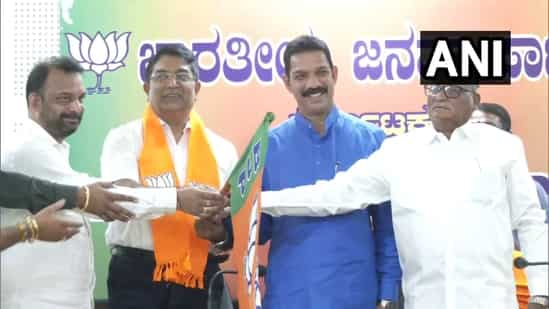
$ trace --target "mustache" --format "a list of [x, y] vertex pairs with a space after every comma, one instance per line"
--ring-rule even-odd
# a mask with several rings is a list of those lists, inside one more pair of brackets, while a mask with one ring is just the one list
[[173, 91], [171, 92], [167, 92], [163, 94], [163, 96], [167, 96], [172, 95], [182, 96], [182, 93], [181, 92]]
[[60, 115], [60, 118], [65, 119], [77, 119], [79, 121], [83, 120], [82, 119], [83, 113], [78, 113], [74, 112], [72, 113], [64, 113]]
[[314, 87], [316, 88], [312, 88], [306, 89], [306, 90], [302, 92], [302, 96], [305, 97], [307, 97], [311, 95], [319, 93], [323, 94], [327, 92], [328, 91], [327, 87]]

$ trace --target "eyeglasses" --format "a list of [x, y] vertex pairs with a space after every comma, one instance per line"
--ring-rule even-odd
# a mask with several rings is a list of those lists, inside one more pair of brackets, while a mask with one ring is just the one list
[[163, 72], [158, 72], [152, 75], [150, 79], [154, 80], [158, 82], [167, 82], [168, 80], [175, 79], [176, 82], [181, 83], [189, 82], [194, 80], [194, 76], [191, 74], [187, 72], [181, 72], [175, 73], [171, 72], [167, 72], [161, 71]]
[[449, 98], [455, 98], [459, 97], [462, 93], [467, 92], [473, 92], [472, 90], [456, 85], [427, 85], [424, 87], [425, 95], [428, 96], [432, 96], [430, 97], [436, 96], [441, 92], [443, 92], [446, 97]]

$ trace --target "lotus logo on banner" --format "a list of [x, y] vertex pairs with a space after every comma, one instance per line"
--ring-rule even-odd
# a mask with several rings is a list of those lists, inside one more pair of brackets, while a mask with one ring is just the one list
[[116, 31], [108, 33], [105, 37], [100, 31], [96, 33], [93, 39], [85, 33], [80, 32], [78, 36], [70, 33], [65, 33], [68, 43], [69, 54], [77, 61], [78, 61], [85, 71], [93, 71], [96, 75], [96, 86], [87, 88], [88, 95], [99, 94], [109, 94], [111, 89], [108, 87], [102, 87], [102, 81], [103, 73], [107, 71], [115, 71], [121, 67], [125, 66], [124, 61], [128, 54], [128, 47], [130, 32], [125, 32], [118, 35]]

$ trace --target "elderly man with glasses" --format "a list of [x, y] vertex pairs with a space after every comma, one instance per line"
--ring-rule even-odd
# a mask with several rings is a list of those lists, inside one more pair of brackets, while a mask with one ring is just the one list
[[[531, 261], [548, 261], [548, 233], [533, 181], [529, 174], [522, 143], [519, 138], [486, 124], [475, 124], [468, 121], [479, 100], [476, 85], [430, 85], [425, 88], [432, 125], [389, 139], [370, 157], [357, 161], [348, 171], [339, 173], [330, 181], [320, 181], [313, 185], [262, 193], [262, 210], [274, 216], [288, 215], [297, 216], [323, 216], [341, 214], [391, 199], [395, 235], [403, 273], [403, 290], [406, 309], [436, 309], [485, 308], [518, 309], [512, 270], [512, 230], [517, 228], [526, 258]], [[549, 288], [547, 266], [538, 266], [527, 269], [531, 298], [529, 308], [548, 308], [547, 296]]]

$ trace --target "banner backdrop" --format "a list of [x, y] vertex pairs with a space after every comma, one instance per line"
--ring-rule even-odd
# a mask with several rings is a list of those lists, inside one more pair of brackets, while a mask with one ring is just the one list
[[196, 107], [208, 127], [230, 140], [242, 151], [251, 133], [267, 111], [275, 113], [278, 124], [295, 111], [296, 102], [284, 88], [281, 77], [283, 70], [282, 55], [286, 42], [300, 34], [311, 33], [325, 40], [331, 49], [334, 63], [340, 69], [336, 89], [336, 104], [344, 110], [382, 127], [388, 135], [397, 135], [425, 125], [428, 120], [425, 108], [426, 99], [419, 83], [418, 58], [419, 30], [510, 30], [512, 34], [512, 84], [508, 86], [483, 86], [480, 90], [483, 101], [500, 103], [507, 107], [513, 117], [513, 132], [523, 138], [530, 169], [537, 172], [548, 173], [548, 98], [549, 52], [548, 23], [549, 2], [545, 0], [445, 0], [406, 1], [402, 0], [304, 0], [256, 1], [252, 0], [154, 1], [91, 1], [62, 1], [61, 52], [77, 59], [88, 70], [84, 73], [88, 95], [85, 101], [86, 112], [80, 128], [69, 140], [72, 146], [71, 164], [75, 169], [95, 175], [99, 175], [99, 160], [104, 139], [109, 129], [142, 116], [146, 98], [142, 86], [143, 75], [147, 60], [164, 44], [184, 44], [193, 50], [199, 57], [201, 88]]

